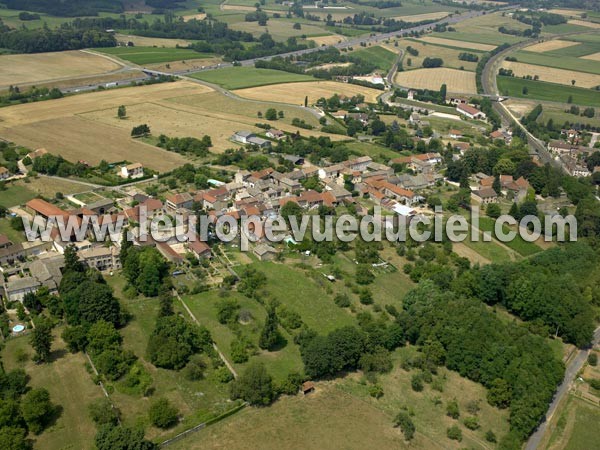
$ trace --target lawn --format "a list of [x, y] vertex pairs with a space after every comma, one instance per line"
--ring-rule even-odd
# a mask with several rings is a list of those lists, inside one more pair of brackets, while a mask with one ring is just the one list
[[15, 183], [11, 183], [6, 186], [6, 189], [1, 192], [0, 199], [0, 206], [7, 208], [25, 203], [33, 198], [35, 198], [36, 194], [25, 186], [21, 185], [16, 185]]
[[[198, 381], [189, 381], [176, 371], [157, 368], [145, 360], [147, 342], [154, 327], [158, 309], [158, 300], [141, 297], [134, 299], [125, 299], [121, 292], [126, 282], [121, 275], [115, 275], [106, 279], [109, 284], [114, 290], [122, 305], [133, 317], [124, 328], [120, 330], [123, 337], [123, 348], [133, 351], [138, 357], [146, 371], [151, 375], [154, 392], [151, 397], [144, 397], [127, 392], [122, 381], [107, 383], [107, 388], [111, 393], [111, 399], [122, 412], [124, 422], [131, 425], [140, 424], [148, 426], [147, 411], [151, 402], [155, 398], [166, 397], [176, 406], [184, 419], [175, 427], [165, 432], [153, 427], [149, 427], [146, 436], [159, 442], [175, 434], [202, 422], [233, 407], [229, 402], [228, 386], [214, 381], [212, 368], [208, 369], [205, 378]], [[186, 315], [179, 304], [175, 302], [175, 311]]]
[[36, 197], [41, 196], [49, 198], [53, 198], [58, 191], [65, 195], [90, 190], [89, 186], [78, 182], [65, 180], [58, 178], [52, 178], [41, 176], [36, 178], [30, 178], [11, 182], [6, 185], [7, 189], [0, 192], [0, 206], [6, 207], [10, 207], [24, 204], [28, 201]]
[[351, 53], [348, 55], [360, 58], [365, 61], [376, 65], [378, 69], [380, 69], [388, 72], [396, 60], [398, 56], [397, 54], [380, 46], [375, 46], [368, 48], [362, 48]]
[[202, 72], [191, 74], [190, 76], [200, 80], [219, 85], [224, 88], [230, 90], [275, 84], [284, 83], [316, 81], [316, 79], [308, 75], [298, 74], [269, 69], [245, 67], [233, 67], [210, 71]]
[[576, 450], [597, 448], [597, 426], [600, 421], [600, 408], [592, 405], [571, 395], [569, 395], [566, 401], [560, 408], [552, 430], [547, 448], [560, 448], [566, 450]]
[[367, 142], [354, 141], [347, 144], [346, 143], [346, 147], [353, 152], [358, 153], [362, 155], [366, 155], [383, 163], [387, 163], [391, 159], [399, 156], [399, 153], [394, 151], [389, 148]]
[[[526, 241], [518, 234], [517, 234], [516, 238], [511, 241], [502, 243], [518, 253], [522, 256], [530, 256], [543, 250], [534, 243]], [[488, 217], [479, 217], [479, 230], [490, 232], [496, 240], [495, 231], [495, 221]], [[504, 224], [502, 232], [507, 233], [510, 231], [517, 231]]]
[[[77, 449], [89, 448], [96, 433], [96, 428], [88, 413], [88, 405], [94, 400], [103, 397], [100, 387], [94, 384], [91, 374], [86, 371], [86, 358], [82, 353], [72, 354], [67, 351], [64, 343], [60, 337], [63, 328], [59, 327], [54, 330], [55, 337], [52, 347], [51, 363], [38, 365], [31, 360], [33, 354], [28, 337], [24, 336], [7, 341], [2, 352], [2, 360], [5, 370], [11, 370], [22, 367], [31, 378], [29, 386], [33, 388], [45, 388], [49, 391], [51, 400], [56, 405], [60, 405], [62, 410], [56, 422], [38, 436], [30, 435], [35, 441], [35, 447], [47, 450], [56, 450], [68, 448]], [[24, 351], [30, 356], [26, 362], [18, 362], [15, 357], [17, 350]]]
[[[513, 77], [498, 76], [497, 81], [500, 94], [515, 97], [532, 99], [544, 101], [559, 102], [567, 103], [571, 95], [573, 104], [592, 106], [600, 106], [600, 91], [575, 87], [566, 86], [553, 83], [529, 80]], [[527, 95], [523, 94], [524, 86], [528, 90]]]
[[[549, 53], [541, 53], [522, 51], [518, 51], [511, 54], [511, 56], [516, 57], [519, 62], [549, 67], [559, 68], [568, 70], [584, 72], [596, 74], [600, 74], [600, 64], [596, 61], [576, 57], [571, 54], [560, 54], [559, 52], [560, 57]], [[567, 52], [574, 47], [568, 47], [562, 50]]]
[[174, 61], [209, 58], [215, 56], [211, 54], [201, 53], [190, 49], [178, 48], [139, 47], [116, 47], [95, 49], [96, 51], [120, 58], [135, 64], [141, 65]]
[[22, 242], [26, 238], [23, 232], [13, 229], [10, 223], [10, 219], [6, 218], [2, 218], [4, 219], [0, 219], [0, 234], [6, 235], [13, 244]]

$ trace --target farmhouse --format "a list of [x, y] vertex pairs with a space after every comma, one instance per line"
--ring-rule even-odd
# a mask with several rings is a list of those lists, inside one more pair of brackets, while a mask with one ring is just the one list
[[193, 201], [193, 197], [188, 193], [181, 193], [177, 194], [173, 194], [169, 195], [165, 198], [166, 202], [166, 207], [171, 210], [188, 209], [192, 207]]
[[473, 194], [477, 200], [484, 204], [493, 203], [497, 202], [498, 196], [494, 189], [490, 187], [482, 187], [481, 189], [473, 191]]
[[127, 179], [128, 178], [134, 179], [144, 177], [144, 171], [143, 166], [140, 162], [122, 166], [119, 175], [123, 178]]
[[198, 259], [209, 258], [213, 255], [210, 248], [206, 242], [201, 241], [196, 235], [195, 239], [191, 239], [188, 243], [188, 248]]
[[510, 144], [512, 140], [512, 136], [509, 132], [502, 130], [496, 130], [491, 133], [490, 134], [490, 139], [494, 140], [501, 139], [507, 144]]
[[280, 130], [276, 129], [270, 129], [265, 133], [267, 137], [272, 139], [279, 140], [284, 139], [286, 136], [284, 132]]
[[369, 166], [373, 161], [371, 157], [367, 156], [362, 156], [356, 158], [352, 160], [349, 160], [344, 163], [343, 162], [344, 166], [354, 171], [364, 172]]
[[25, 208], [26, 212], [30, 214], [35, 217], [37, 215], [41, 216], [45, 219], [52, 217], [65, 217], [69, 214], [56, 206], [49, 203], [44, 200], [36, 198], [37, 199], [33, 199], [26, 203]]
[[463, 103], [459, 103], [456, 107], [457, 112], [471, 119], [484, 120], [486, 119], [486, 114], [474, 107]]
[[231, 138], [233, 141], [245, 144], [249, 143], [249, 139], [257, 136], [253, 133], [249, 131], [239, 131], [235, 133], [234, 133]]
[[278, 253], [276, 249], [266, 244], [260, 244], [254, 247], [253, 253], [262, 261], [269, 261], [274, 260]]
[[0, 165], [0, 180], [4, 180], [9, 178], [10, 176], [9, 170], [5, 167], [1, 167]]
[[27, 157], [33, 161], [35, 159], [46, 154], [48, 154], [48, 151], [44, 148], [39, 148], [34, 151], [27, 154]]
[[81, 251], [79, 254], [84, 263], [91, 267], [101, 271], [108, 270], [113, 270], [120, 269], [121, 267], [118, 250], [114, 247], [105, 247], [104, 245], [100, 245]]
[[449, 132], [449, 137], [452, 139], [459, 139], [463, 137], [463, 135], [461, 131], [460, 130], [452, 129]]

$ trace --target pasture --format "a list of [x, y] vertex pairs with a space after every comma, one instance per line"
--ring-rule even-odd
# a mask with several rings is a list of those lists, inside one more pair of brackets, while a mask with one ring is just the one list
[[236, 90], [235, 94], [245, 98], [281, 103], [286, 103], [298, 105], [304, 105], [305, 96], [308, 96], [308, 105], [314, 104], [321, 97], [329, 98], [335, 94], [343, 94], [347, 96], [364, 95], [367, 102], [376, 102], [377, 97], [383, 92], [378, 90], [348, 83], [342, 83], [331, 81], [316, 81], [314, 82], [302, 82], [290, 84], [280, 84]]
[[503, 16], [498, 12], [469, 19], [453, 25], [457, 32], [432, 33], [432, 37], [436, 37], [492, 45], [500, 45], [506, 42], [512, 44], [527, 39], [523, 37], [503, 34], [497, 30], [501, 26], [515, 30], [524, 30], [530, 28], [528, 25], [518, 22], [507, 16]]
[[77, 77], [82, 77], [103, 74], [118, 70], [120, 66], [114, 62], [100, 56], [80, 51], [67, 51], [46, 53], [14, 55], [0, 55], [0, 90], [12, 85], [23, 85]]
[[[39, 365], [32, 361], [34, 353], [29, 343], [30, 339], [27, 335], [6, 341], [2, 354], [3, 367], [8, 371], [19, 368], [24, 369], [30, 378], [29, 386], [33, 388], [45, 388], [49, 391], [51, 400], [55, 404], [60, 405], [62, 410], [56, 421], [39, 436], [29, 435], [35, 442], [35, 448], [54, 450], [64, 449], [67, 442], [71, 448], [88, 448], [96, 433], [96, 426], [89, 416], [88, 405], [96, 399], [103, 397], [101, 389], [93, 382], [91, 374], [86, 371], [87, 360], [82, 353], [72, 354], [66, 349], [66, 345], [60, 337], [63, 330], [62, 326], [54, 330], [54, 341], [52, 345], [51, 362]], [[16, 357], [19, 350], [28, 354], [28, 359], [23, 362], [19, 362]]]
[[600, 85], [600, 75], [588, 73], [554, 68], [523, 63], [518, 62], [504, 61], [502, 67], [513, 71], [514, 75], [518, 77], [532, 76], [537, 75], [541, 81], [549, 82], [571, 86], [574, 79], [575, 81], [575, 86], [586, 88], [593, 88]]
[[177, 48], [140, 47], [135, 47], [116, 47], [97, 49], [94, 50], [131, 62], [138, 65], [142, 65], [184, 60], [210, 58], [215, 55], [200, 53], [191, 49]]
[[419, 69], [397, 73], [394, 79], [395, 83], [401, 86], [419, 89], [428, 89], [439, 90], [442, 84], [446, 84], [448, 93], [476, 94], [475, 74], [471, 72], [448, 68], [434, 68], [432, 69]]
[[577, 45], [577, 43], [572, 41], [563, 40], [557, 39], [545, 41], [531, 45], [532, 46], [525, 47], [525, 50], [530, 52], [541, 53], [548, 52], [565, 48], [571, 47]]
[[596, 61], [580, 58], [575, 56], [561, 55], [558, 57], [554, 54], [537, 53], [525, 51], [516, 51], [510, 55], [516, 57], [518, 62], [536, 65], [581, 72], [585, 72], [600, 75], [600, 65]]
[[274, 40], [280, 41], [284, 41], [290, 37], [311, 36], [320, 36], [328, 34], [322, 27], [304, 23], [301, 24], [301, 29], [293, 29], [294, 21], [281, 20], [270, 18], [266, 26], [261, 26], [256, 22], [249, 22], [241, 21], [230, 24], [230, 27], [235, 30], [247, 32], [253, 34], [256, 38], [268, 31], [272, 36]]
[[193, 78], [215, 84], [229, 90], [283, 83], [302, 82], [316, 79], [308, 75], [298, 74], [276, 70], [248, 67], [231, 67], [213, 71], [209, 71], [196, 73], [189, 75]]
[[367, 62], [377, 65], [377, 68], [382, 70], [387, 71], [392, 67], [398, 56], [399, 48], [395, 52], [389, 47], [385, 48], [381, 46], [375, 46], [367, 48], [361, 48], [349, 54], [351, 56], [355, 56], [360, 58]]
[[135, 47], [168, 47], [173, 48], [178, 46], [183, 47], [189, 46], [192, 42], [190, 41], [180, 39], [158, 38], [148, 37], [133, 35], [128, 35], [117, 33], [115, 37], [117, 41], [125, 43], [132, 42]]
[[[411, 47], [419, 52], [418, 56], [414, 56], [406, 51], [403, 58], [403, 66], [404, 70], [409, 70], [418, 69], [422, 67], [423, 60], [428, 57], [431, 58], [441, 58], [443, 61], [443, 67], [466, 70], [467, 71], [475, 71], [477, 63], [468, 61], [460, 60], [458, 56], [466, 51], [453, 48], [443, 47], [433, 44], [416, 40], [409, 39], [400, 41], [403, 47]], [[408, 65], [408, 59], [411, 59], [411, 66]], [[481, 56], [477, 50], [474, 54]]]
[[[497, 79], [498, 88], [501, 95], [545, 101], [567, 103], [570, 96], [573, 104], [592, 106], [600, 106], [600, 91], [562, 85], [554, 83], [550, 83], [539, 81], [526, 80], [520, 78], [499, 76]], [[527, 94], [523, 93], [523, 87], [527, 87]]]

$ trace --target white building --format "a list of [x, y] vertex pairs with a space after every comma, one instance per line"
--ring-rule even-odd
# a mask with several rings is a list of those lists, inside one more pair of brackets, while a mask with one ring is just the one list
[[143, 165], [140, 163], [134, 163], [122, 167], [119, 175], [123, 178], [129, 178], [134, 179], [143, 177], [144, 175]]

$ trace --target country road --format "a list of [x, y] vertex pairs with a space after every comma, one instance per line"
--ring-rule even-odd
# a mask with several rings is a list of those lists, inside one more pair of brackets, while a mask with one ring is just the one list
[[[525, 450], [536, 450], [538, 447], [547, 429], [548, 424], [565, 395], [568, 394], [570, 386], [585, 362], [589, 353], [590, 349], [581, 349], [577, 354], [569, 363], [566, 368], [564, 379], [557, 389], [556, 392], [542, 423], [538, 427], [534, 433], [530, 437], [526, 445]], [[590, 348], [599, 345], [600, 345], [600, 326], [595, 330], [593, 339]]]

